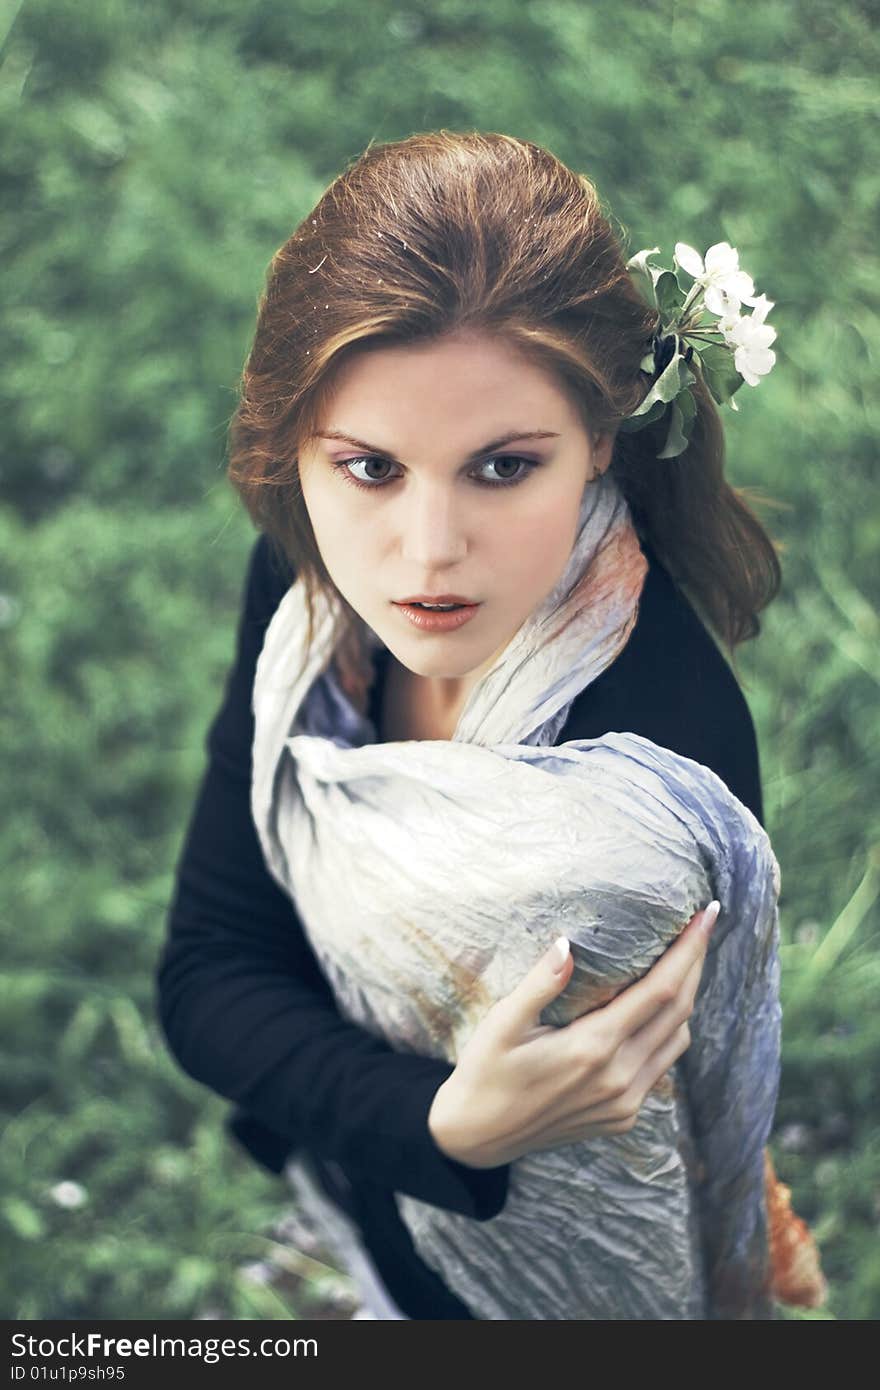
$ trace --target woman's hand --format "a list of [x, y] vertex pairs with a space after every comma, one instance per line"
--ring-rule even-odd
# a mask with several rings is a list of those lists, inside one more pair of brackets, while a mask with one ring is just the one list
[[451, 1075], [437, 1090], [427, 1121], [436, 1144], [450, 1157], [475, 1168], [495, 1167], [528, 1153], [631, 1130], [647, 1093], [690, 1045], [688, 1023], [704, 964], [708, 940], [720, 907], [714, 902], [693, 917], [677, 939], [643, 978], [603, 1006], [561, 1028], [539, 1024], [540, 1011], [563, 991], [571, 976], [573, 960], [565, 937], [553, 945], [513, 990], [490, 1009], [468, 1040]]

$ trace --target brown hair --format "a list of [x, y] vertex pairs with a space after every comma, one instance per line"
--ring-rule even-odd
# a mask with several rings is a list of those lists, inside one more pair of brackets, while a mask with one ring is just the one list
[[[593, 185], [539, 145], [498, 133], [440, 131], [369, 147], [332, 184], [271, 261], [230, 433], [229, 476], [255, 524], [268, 534], [306, 585], [311, 642], [314, 596], [320, 586], [336, 605], [341, 599], [319, 555], [299, 484], [296, 453], [318, 428], [336, 371], [357, 349], [437, 339], [455, 329], [495, 332], [573, 389], [590, 429], [613, 429], [642, 401], [650, 381], [638, 368], [658, 319], [632, 283], [618, 239]], [[731, 487], [724, 477], [724, 438], [719, 413], [708, 391], [696, 384], [697, 416], [688, 450], [673, 460], [656, 459], [666, 431], [657, 426], [617, 435], [611, 466], [630, 507], [636, 530], [729, 648], [759, 633], [758, 613], [776, 596], [782, 579], [776, 547], [749, 505], [746, 490]]]

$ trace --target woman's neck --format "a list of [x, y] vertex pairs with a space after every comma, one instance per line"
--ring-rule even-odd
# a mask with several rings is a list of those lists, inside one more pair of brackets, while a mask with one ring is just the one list
[[463, 708], [474, 682], [471, 675], [452, 679], [425, 677], [414, 673], [389, 654], [385, 672], [379, 732], [381, 741], [428, 740], [451, 740]]

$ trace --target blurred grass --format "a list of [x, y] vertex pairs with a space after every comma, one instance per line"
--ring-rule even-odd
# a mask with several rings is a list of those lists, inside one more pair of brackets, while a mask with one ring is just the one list
[[773, 1148], [777, 1169], [818, 1237], [833, 1293], [821, 1317], [872, 1319], [880, 1310], [880, 1015], [878, 772], [880, 768], [876, 350], [877, 36], [867, 4], [774, 0], [745, 12], [731, 0], [464, 5], [272, 0], [245, 8], [228, 0], [159, 0], [144, 8], [113, 0], [24, 0], [0, 10], [0, 242], [4, 259], [0, 569], [5, 814], [2, 821], [5, 1126], [0, 1143], [1, 1308], [14, 1318], [284, 1316], [350, 1314], [345, 1281], [277, 1235], [287, 1190], [230, 1147], [221, 1128], [226, 1105], [184, 1078], [166, 1055], [153, 1014], [152, 982], [176, 858], [229, 658], [251, 529], [224, 479], [224, 434], [267, 260], [335, 174], [370, 141], [443, 126], [503, 130], [542, 142], [594, 179], [636, 248], [729, 240], [776, 309], [778, 364], [727, 422], [731, 480], [777, 502], [765, 517], [784, 549], [785, 590], [739, 659], [760, 739], [768, 826], [782, 870], [784, 1073]]

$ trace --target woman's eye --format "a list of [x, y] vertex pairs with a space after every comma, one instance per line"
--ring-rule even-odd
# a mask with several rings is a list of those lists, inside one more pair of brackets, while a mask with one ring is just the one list
[[[489, 485], [512, 484], [525, 480], [533, 470], [539, 466], [536, 462], [511, 455], [496, 455], [486, 460], [484, 466], [494, 466], [500, 464], [502, 468], [501, 474], [495, 474], [495, 482]], [[524, 464], [524, 472], [515, 471]], [[511, 472], [503, 471], [512, 468]], [[478, 481], [490, 481], [482, 479]]]
[[[389, 466], [388, 461], [378, 456], [360, 456], [334, 462], [333, 466], [340, 470], [343, 480], [361, 488], [376, 489], [385, 485], [397, 475], [391, 474], [376, 476], [376, 470], [383, 470]], [[472, 475], [478, 484], [496, 488], [518, 484], [523, 481], [539, 466], [538, 462], [512, 455], [493, 455], [478, 466], [483, 469], [491, 466], [493, 470], [500, 466], [501, 471], [494, 474], [494, 478]], [[356, 467], [366, 470], [366, 476], [359, 475], [352, 471]]]
[[387, 466], [388, 461], [376, 456], [363, 456], [334, 462], [334, 467], [342, 470], [342, 479], [357, 486], [370, 488], [380, 486], [388, 480], [384, 477], [375, 477], [373, 473], [369, 472], [366, 478], [360, 477], [349, 471], [356, 465], [365, 467], [371, 470], [377, 467], [381, 469]]

